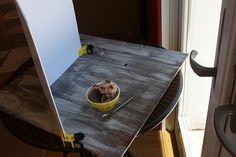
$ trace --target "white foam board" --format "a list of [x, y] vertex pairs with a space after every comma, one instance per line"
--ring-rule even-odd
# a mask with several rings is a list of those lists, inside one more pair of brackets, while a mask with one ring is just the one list
[[58, 134], [60, 134], [63, 129], [56, 107], [50, 88], [50, 87], [71, 65], [78, 57], [78, 51], [81, 46], [79, 34], [73, 5], [72, 0], [16, 0], [17, 7], [24, 30], [33, 59], [44, 91], [47, 98], [50, 104], [50, 108], [55, 115], [58, 121]]

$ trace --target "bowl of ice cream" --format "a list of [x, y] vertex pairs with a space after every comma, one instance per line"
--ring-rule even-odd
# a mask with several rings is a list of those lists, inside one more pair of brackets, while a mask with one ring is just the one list
[[93, 107], [100, 111], [105, 112], [111, 110], [118, 102], [120, 95], [120, 90], [118, 86], [112, 81], [110, 80], [104, 80], [106, 81], [102, 81], [91, 86], [87, 91], [86, 96], [87, 100], [91, 105]]

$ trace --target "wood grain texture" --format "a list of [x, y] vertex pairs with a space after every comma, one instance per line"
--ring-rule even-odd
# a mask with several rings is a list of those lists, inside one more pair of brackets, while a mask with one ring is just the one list
[[[116, 41], [109, 40], [81, 35], [83, 43], [93, 44], [95, 47], [95, 54], [80, 57], [51, 87], [55, 100], [57, 108], [65, 130], [70, 133], [81, 132], [85, 133], [85, 137], [82, 141], [87, 149], [91, 150], [99, 156], [110, 156], [114, 157], [122, 155], [128, 147], [154, 108], [180, 68], [186, 57], [186, 55], [176, 52], [172, 52], [156, 48]], [[18, 78], [8, 86], [0, 91], [0, 110], [8, 113], [26, 121], [38, 127], [53, 133], [57, 132], [56, 120], [51, 111], [42, 89], [42, 88], [34, 67]], [[104, 79], [110, 79], [117, 83], [121, 90], [121, 98], [120, 102], [123, 102], [131, 96], [134, 96], [134, 101], [130, 103], [121, 110], [115, 114], [113, 118], [106, 122], [100, 120], [101, 113], [89, 106], [85, 98], [85, 94], [89, 86]]]
[[[95, 48], [94, 54], [81, 57], [51, 86], [51, 88], [62, 123], [65, 130], [70, 133], [82, 132], [86, 135], [82, 142], [83, 142], [86, 148], [94, 152], [99, 156], [115, 157], [122, 156], [145, 122], [155, 107], [184, 62], [186, 55], [178, 52], [172, 52], [161, 49], [123, 42], [81, 35], [82, 44], [93, 44]], [[109, 121], [105, 122], [99, 119], [102, 113], [92, 108], [86, 100], [85, 95], [88, 88], [95, 83], [99, 82], [107, 79], [112, 80], [120, 87], [121, 93], [120, 102], [123, 102], [130, 97], [134, 97], [134, 101], [118, 112]]]
[[19, 77], [7, 86], [4, 88], [0, 90], [0, 111], [1, 111], [5, 112], [25, 121], [26, 121], [35, 126], [55, 134], [57, 127], [57, 122], [49, 107], [47, 100], [43, 92], [41, 84], [37, 75], [36, 69], [33, 67], [31, 67]]

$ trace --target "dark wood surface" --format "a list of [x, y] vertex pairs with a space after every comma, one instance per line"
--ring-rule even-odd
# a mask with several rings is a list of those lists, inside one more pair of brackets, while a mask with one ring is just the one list
[[[125, 151], [135, 137], [139, 130], [154, 108], [180, 68], [187, 56], [181, 53], [168, 51], [161, 49], [128, 43], [97, 38], [81, 35], [82, 42], [95, 45], [95, 53], [91, 55], [87, 55], [79, 58], [62, 76], [59, 80], [54, 83], [51, 87], [64, 128], [68, 133], [81, 132], [85, 133], [85, 139], [82, 141], [86, 148], [94, 152], [100, 156], [121, 156]], [[38, 127], [53, 133], [56, 132], [56, 121], [50, 109], [44, 94], [35, 69], [31, 68], [5, 88], [0, 91], [0, 110], [8, 113], [14, 116], [24, 120]], [[104, 79], [110, 79], [117, 83], [121, 90], [121, 97], [120, 102], [123, 102], [130, 97], [134, 96], [134, 101], [118, 112], [114, 116], [110, 121], [106, 122], [100, 120], [101, 113], [90, 107], [85, 98], [85, 94], [89, 86]]]
[[46, 98], [43, 92], [43, 90], [39, 79], [35, 67], [31, 67], [15, 80], [5, 87], [0, 90], [0, 110], [25, 121], [35, 126], [50, 132], [53, 133], [58, 132], [57, 121], [53, 113], [50, 108]]
[[[116, 157], [122, 156], [125, 151], [131, 143], [155, 107], [177, 73], [186, 58], [185, 54], [177, 52], [173, 52], [157, 48], [117, 41], [81, 35], [82, 44], [93, 44], [95, 48], [94, 54], [80, 57], [51, 87], [56, 104], [64, 129], [69, 133], [83, 132], [85, 135], [83, 142], [86, 148], [94, 152], [99, 156]], [[91, 107], [86, 100], [85, 95], [88, 88], [93, 84], [107, 79], [112, 80], [120, 87], [121, 93], [120, 104], [132, 96], [134, 100], [119, 111], [109, 121], [105, 122], [100, 119], [102, 113]]]

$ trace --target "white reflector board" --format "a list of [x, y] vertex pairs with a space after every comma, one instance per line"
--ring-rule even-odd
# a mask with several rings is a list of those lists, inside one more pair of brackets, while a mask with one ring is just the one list
[[57, 118], [58, 122], [58, 135], [63, 129], [61, 123], [50, 88], [50, 87], [73, 63], [78, 57], [78, 51], [81, 46], [73, 4], [71, 0], [16, 0], [17, 7], [25, 33], [29, 46], [36, 68], [46, 96], [50, 103], [50, 107], [54, 113]]

